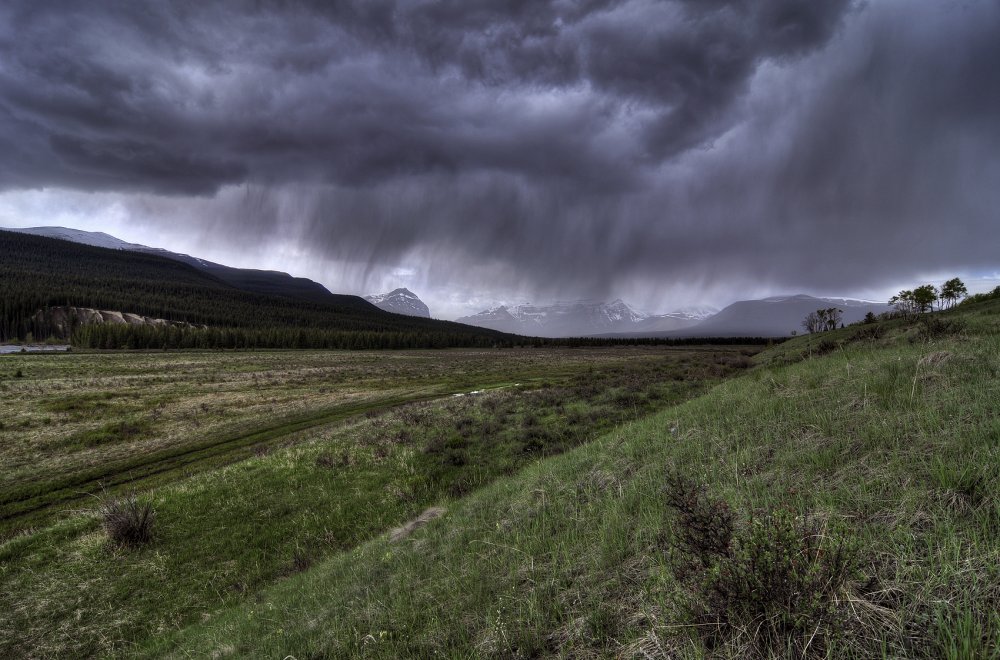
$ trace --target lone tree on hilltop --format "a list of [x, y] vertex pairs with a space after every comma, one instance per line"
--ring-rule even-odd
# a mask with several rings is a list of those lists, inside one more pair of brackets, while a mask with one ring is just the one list
[[949, 280], [942, 285], [940, 292], [940, 305], [942, 309], [949, 309], [955, 306], [964, 298], [969, 294], [965, 284], [957, 277]]

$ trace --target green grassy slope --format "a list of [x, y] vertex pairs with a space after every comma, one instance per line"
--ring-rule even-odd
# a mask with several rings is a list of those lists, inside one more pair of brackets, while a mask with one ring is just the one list
[[[157, 639], [143, 650], [152, 654], [293, 657], [590, 657], [612, 655], [635, 657], [783, 655], [996, 657], [1000, 648], [1000, 414], [1000, 300], [938, 315], [933, 323], [891, 322], [881, 330], [849, 328], [821, 337], [800, 338], [760, 356], [761, 366], [699, 398], [620, 428], [568, 454], [548, 459], [460, 500], [441, 500], [448, 513], [400, 542], [383, 537], [330, 559], [259, 594], [254, 601], [208, 616], [203, 623]], [[730, 510], [735, 528], [729, 555], [698, 554], [684, 539], [693, 524], [668, 502], [668, 472], [705, 485], [694, 508], [707, 516]], [[822, 579], [835, 556], [848, 556], [840, 579], [816, 582], [813, 603], [797, 597], [778, 603], [773, 585], [783, 575]]]

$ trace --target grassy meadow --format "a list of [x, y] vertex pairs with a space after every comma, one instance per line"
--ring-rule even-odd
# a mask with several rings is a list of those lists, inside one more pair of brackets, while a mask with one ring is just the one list
[[[0, 433], [0, 531], [5, 539], [0, 548], [0, 644], [5, 656], [50, 657], [139, 654], [152, 641], [206, 619], [225, 608], [253, 601], [268, 588], [355, 549], [441, 503], [447, 506], [539, 460], [573, 449], [628, 421], [694, 397], [722, 378], [747, 369], [757, 348], [728, 347], [528, 349], [385, 352], [178, 352], [11, 355], [0, 359], [0, 392], [3, 402]], [[156, 512], [152, 542], [138, 549], [110, 544], [100, 521], [100, 502], [135, 491]]]
[[[326, 657], [683, 658], [859, 657], [1000, 658], [1000, 300], [988, 300], [920, 318], [897, 319], [801, 337], [758, 353], [742, 348], [654, 348], [382, 353], [110, 354], [18, 357], [0, 362], [5, 399], [3, 466], [20, 480], [5, 481], [5, 493], [27, 494], [35, 508], [7, 494], [0, 560], [0, 648], [10, 657]], [[98, 510], [101, 499], [132, 486], [155, 513], [152, 540], [132, 547], [112, 544]], [[162, 471], [127, 475], [139, 457], [196, 447], [195, 460]], [[95, 443], [68, 441], [122, 420], [145, 420], [161, 410], [137, 436]], [[100, 479], [64, 488], [67, 472], [89, 477], [98, 467], [118, 476], [102, 496]], [[128, 384], [135, 397], [91, 396], [86, 411], [52, 409], [92, 393], [121, 392]], [[45, 497], [50, 491], [76, 493], [74, 500]]]
[[595, 441], [530, 466], [459, 499], [440, 500], [447, 513], [401, 540], [385, 534], [262, 590], [254, 599], [211, 614], [195, 625], [150, 641], [136, 650], [140, 655], [303, 658], [336, 657], [905, 657], [988, 658], [1000, 655], [1000, 327], [1000, 301], [990, 301], [918, 321], [901, 320], [800, 338], [758, 355], [756, 368], [713, 387], [707, 394], [615, 428]]

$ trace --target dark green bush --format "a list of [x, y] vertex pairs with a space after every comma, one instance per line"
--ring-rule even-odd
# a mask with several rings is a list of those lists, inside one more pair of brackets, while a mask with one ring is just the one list
[[877, 340], [882, 338], [884, 334], [884, 329], [882, 325], [878, 324], [867, 324], [859, 328], [850, 338], [850, 341], [854, 341]]
[[675, 470], [666, 474], [666, 501], [677, 514], [671, 526], [675, 576], [687, 586], [694, 626], [709, 649], [725, 647], [725, 654], [747, 657], [823, 657], [831, 653], [831, 643], [847, 631], [853, 619], [846, 610], [846, 591], [859, 574], [856, 554], [846, 544], [832, 540], [816, 520], [781, 511], [749, 519], [748, 524], [738, 526], [732, 508], [723, 500], [711, 497], [704, 486]]
[[814, 354], [821, 355], [829, 354], [839, 348], [839, 344], [833, 340], [824, 339], [817, 344], [814, 351]]
[[828, 538], [819, 524], [807, 518], [798, 518], [788, 512], [778, 512], [751, 520], [746, 530], [735, 536], [730, 553], [712, 567], [708, 573], [705, 586], [707, 592], [705, 622], [715, 625], [715, 632], [762, 657], [785, 654], [790, 649], [797, 658], [810, 653], [817, 656], [826, 656], [831, 641], [842, 634], [848, 620], [843, 611], [845, 590], [857, 573], [855, 554], [844, 545]]

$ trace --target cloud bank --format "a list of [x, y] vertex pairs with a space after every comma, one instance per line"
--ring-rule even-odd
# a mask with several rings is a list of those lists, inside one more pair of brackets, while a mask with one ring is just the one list
[[1000, 8], [991, 1], [665, 0], [238, 2], [216, 3], [5, 3], [0, 16], [0, 197], [45, 188], [52, 210], [81, 192], [110, 196], [136, 223], [165, 233], [183, 228], [208, 244], [259, 250], [278, 241], [301, 256], [297, 262], [335, 289], [364, 291], [395, 279], [430, 289], [444, 306], [472, 296], [597, 297], [625, 295], [651, 306], [744, 290], [854, 291], [931, 272], [996, 270], [1000, 199]]

